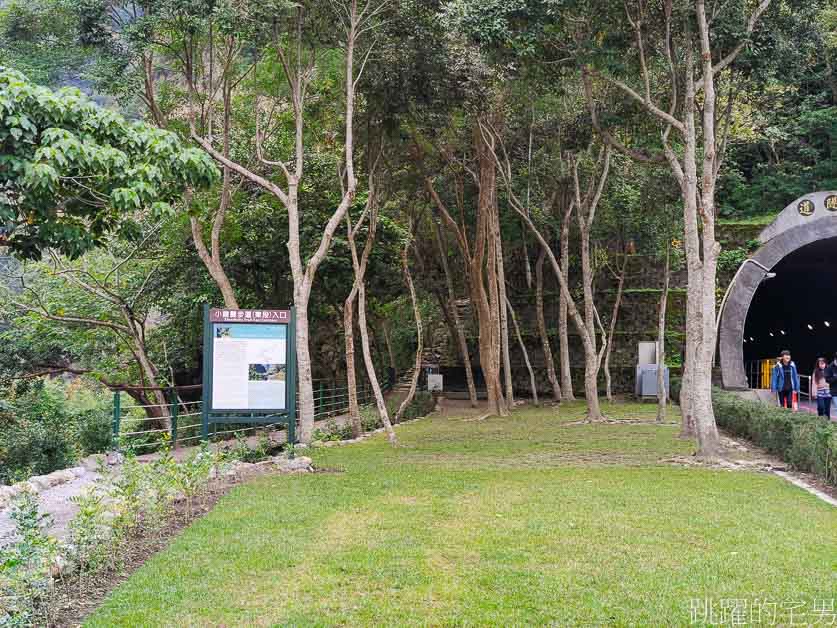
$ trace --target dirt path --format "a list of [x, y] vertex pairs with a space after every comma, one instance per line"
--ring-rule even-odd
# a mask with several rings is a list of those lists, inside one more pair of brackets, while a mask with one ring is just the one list
[[[73, 499], [83, 493], [101, 477], [99, 473], [86, 468], [84, 473], [74, 480], [40, 491], [38, 497], [41, 513], [50, 516], [53, 521], [46, 531], [53, 537], [63, 540], [66, 536], [68, 523], [79, 510]], [[13, 541], [15, 525], [11, 518], [11, 505], [0, 510], [0, 548]], [[329, 424], [342, 426], [348, 423], [348, 413], [315, 422], [315, 428], [325, 429]], [[198, 450], [199, 446], [179, 448], [172, 453], [176, 460], [182, 461]], [[287, 434], [283, 429], [267, 433], [271, 441], [277, 444], [284, 444], [287, 440]], [[232, 448], [238, 443], [234, 440], [227, 440], [211, 444], [213, 450], [224, 450]], [[152, 453], [138, 456], [138, 461], [146, 463], [151, 462], [157, 458], [157, 454]], [[257, 435], [244, 439], [251, 448], [257, 445], [261, 436]]]

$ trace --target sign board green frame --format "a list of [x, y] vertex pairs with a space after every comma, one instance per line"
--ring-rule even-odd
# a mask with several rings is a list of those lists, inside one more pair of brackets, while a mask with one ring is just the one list
[[[203, 318], [203, 337], [202, 438], [209, 438], [209, 424], [271, 424], [283, 422], [287, 425], [288, 444], [292, 446], [296, 441], [296, 384], [297, 374], [295, 336], [295, 310], [246, 310], [226, 308], [214, 308], [204, 305]], [[224, 370], [218, 379], [226, 379], [229, 389], [225, 388], [226, 402], [215, 390], [217, 370]], [[276, 356], [284, 353], [284, 363]]]

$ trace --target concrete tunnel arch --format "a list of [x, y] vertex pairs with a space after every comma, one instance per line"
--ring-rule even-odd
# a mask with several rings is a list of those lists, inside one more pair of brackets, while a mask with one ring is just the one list
[[[837, 237], [837, 191], [811, 193], [790, 203], [758, 237], [762, 245], [750, 258], [772, 270], [780, 261], [801, 248], [818, 241]], [[765, 271], [755, 264], [745, 263], [729, 288], [729, 293], [721, 315], [718, 339], [722, 380], [723, 387], [727, 389], [745, 389], [749, 386], [745, 374], [743, 345], [745, 325], [752, 300], [765, 275]]]

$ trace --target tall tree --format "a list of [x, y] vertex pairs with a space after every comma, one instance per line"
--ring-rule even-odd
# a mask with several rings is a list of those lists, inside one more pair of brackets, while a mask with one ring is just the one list
[[[682, 1], [666, 0], [659, 5], [638, 1], [625, 3], [625, 19], [634, 42], [631, 52], [636, 55], [637, 67], [635, 75], [641, 87], [636, 89], [607, 70], [588, 63], [582, 63], [585, 92], [592, 121], [602, 137], [612, 146], [639, 160], [667, 163], [679, 184], [683, 205], [685, 232], [684, 244], [688, 277], [687, 298], [686, 352], [681, 399], [684, 427], [694, 426], [700, 456], [711, 458], [719, 455], [721, 447], [711, 399], [712, 363], [716, 339], [715, 318], [715, 298], [717, 263], [720, 247], [716, 239], [716, 192], [733, 105], [735, 82], [732, 65], [746, 47], [771, 0], [760, 0], [750, 9], [737, 2], [714, 5], [708, 13], [705, 0]], [[654, 155], [627, 146], [601, 123], [594, 83], [596, 79], [623, 94], [639, 106], [660, 125], [662, 150]], [[659, 51], [658, 61], [666, 68], [667, 80], [655, 73], [649, 53]], [[725, 81], [730, 87], [725, 106], [719, 107], [718, 84]], [[735, 32], [737, 26], [739, 33], [732, 41], [723, 30]], [[742, 28], [739, 15], [746, 10], [746, 17]]]
[[286, 181], [284, 187], [231, 159], [213, 145], [211, 138], [203, 137], [193, 127], [192, 138], [221, 164], [274, 196], [287, 211], [289, 222], [288, 246], [294, 289], [294, 303], [297, 315], [296, 338], [300, 394], [300, 440], [309, 443], [313, 435], [314, 401], [310, 347], [308, 307], [317, 270], [329, 252], [336, 231], [356, 195], [358, 182], [355, 172], [354, 118], [357, 83], [372, 48], [364, 56], [359, 68], [355, 68], [355, 56], [362, 35], [374, 28], [383, 6], [369, 1], [361, 6], [357, 0], [350, 0], [347, 4], [335, 3], [346, 35], [343, 48], [345, 89], [343, 150], [344, 162], [340, 178], [343, 190], [340, 201], [318, 237], [319, 241], [312, 255], [303, 260], [299, 192], [303, 180], [305, 160], [305, 111], [307, 91], [316, 74], [317, 54], [308, 19], [310, 14], [316, 17], [316, 8], [300, 5], [293, 8], [289, 31], [284, 31], [279, 20], [274, 21], [272, 48], [289, 90], [294, 122], [294, 139], [293, 158], [289, 161], [268, 159], [263, 155], [257, 136], [257, 152], [261, 166], [272, 169]]

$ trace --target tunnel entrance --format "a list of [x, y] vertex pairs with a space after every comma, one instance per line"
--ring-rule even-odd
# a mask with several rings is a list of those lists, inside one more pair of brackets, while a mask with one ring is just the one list
[[743, 354], [745, 365], [757, 360], [775, 358], [782, 350], [789, 349], [802, 375], [813, 371], [816, 358], [821, 355], [830, 360], [837, 348], [837, 236], [808, 244], [787, 255], [772, 268], [776, 277], [760, 282], [747, 313], [743, 342]]
[[837, 271], [837, 191], [824, 191], [809, 194], [792, 202], [759, 235], [761, 247], [740, 266], [728, 288], [720, 311], [718, 345], [722, 383], [726, 389], [747, 389], [749, 384], [744, 358], [752, 360], [774, 358], [783, 349], [790, 349], [801, 373], [810, 373], [818, 353], [833, 354], [837, 349], [837, 316], [832, 297]]

